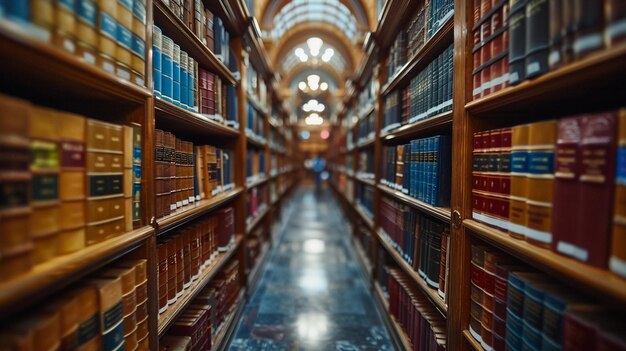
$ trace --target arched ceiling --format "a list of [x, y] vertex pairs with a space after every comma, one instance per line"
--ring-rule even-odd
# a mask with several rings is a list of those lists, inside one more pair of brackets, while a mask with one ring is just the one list
[[[336, 97], [343, 93], [345, 83], [355, 70], [362, 55], [361, 47], [366, 33], [371, 30], [370, 26], [373, 16], [372, 0], [259, 0], [261, 12], [257, 12], [264, 41], [274, 70], [281, 78], [280, 84], [282, 92], [289, 92], [290, 104], [298, 115], [302, 115], [302, 104], [313, 96], [319, 96], [328, 106], [324, 113], [327, 119], [336, 107], [329, 104], [336, 104], [341, 100]], [[311, 75], [320, 76], [320, 82], [328, 84], [328, 91], [316, 91], [318, 84], [309, 84], [306, 89], [299, 89]]]

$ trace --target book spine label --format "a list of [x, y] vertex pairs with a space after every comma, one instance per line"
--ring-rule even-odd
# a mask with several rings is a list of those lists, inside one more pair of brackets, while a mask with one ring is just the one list
[[63, 141], [60, 143], [61, 159], [61, 166], [68, 168], [80, 168], [85, 167], [85, 147], [84, 143], [76, 141]]
[[97, 312], [93, 316], [79, 324], [78, 335], [78, 344], [82, 346], [86, 344], [93, 339], [99, 335], [100, 335], [100, 331], [99, 316]]

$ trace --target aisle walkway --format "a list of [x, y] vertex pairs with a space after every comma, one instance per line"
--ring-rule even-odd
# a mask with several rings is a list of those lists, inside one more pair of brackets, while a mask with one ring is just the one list
[[348, 245], [348, 226], [339, 207], [329, 190], [317, 199], [310, 188], [300, 188], [294, 196], [290, 208], [285, 208], [286, 227], [268, 262], [263, 276], [244, 311], [230, 346], [230, 350], [339, 350], [343, 351], [370, 350], [393, 350], [390, 338], [376, 309], [374, 299], [360, 270], [355, 254]]

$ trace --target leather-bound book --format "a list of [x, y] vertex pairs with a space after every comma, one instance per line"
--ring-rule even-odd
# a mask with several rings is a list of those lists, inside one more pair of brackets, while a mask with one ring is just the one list
[[525, 238], [526, 234], [527, 213], [526, 202], [528, 195], [528, 182], [527, 175], [528, 171], [529, 145], [529, 125], [520, 125], [512, 128], [511, 143], [511, 163], [510, 167], [511, 171], [509, 226], [509, 235], [519, 239]]
[[610, 46], [614, 46], [620, 43], [626, 39], [626, 3], [619, 0], [605, 0], [605, 11], [606, 33], [608, 39], [608, 43]]
[[[122, 295], [124, 334], [125, 339], [128, 339], [130, 335], [136, 331], [137, 325], [136, 311], [137, 309], [136, 284], [136, 273], [134, 267], [129, 267], [125, 268], [111, 268], [98, 273], [99, 277], [110, 279], [115, 279], [119, 278], [121, 282]], [[134, 343], [136, 343], [136, 335], [135, 337]]]
[[124, 197], [124, 209], [125, 231], [127, 232], [132, 231], [133, 227], [133, 131], [132, 127], [125, 125], [123, 128], [123, 143], [124, 147], [123, 162], [123, 169], [124, 177], [123, 181]]
[[574, 55], [576, 59], [580, 59], [603, 48], [604, 46], [604, 1], [574, 0], [574, 25], [576, 29], [573, 45]]
[[175, 303], [177, 299], [177, 259], [176, 242], [174, 238], [171, 237], [166, 239], [167, 255], [167, 263], [168, 267], [167, 272], [168, 288], [167, 293], [168, 305], [171, 305]]
[[191, 351], [191, 337], [187, 336], [182, 336], [166, 335], [159, 339], [159, 343], [161, 350], [174, 351]]
[[526, 241], [539, 246], [550, 247], [552, 240], [552, 210], [554, 182], [554, 159], [557, 130], [557, 120], [530, 123], [529, 127], [527, 192], [526, 207], [527, 212], [526, 223]]
[[518, 84], [526, 79], [525, 61], [526, 47], [526, 0], [510, 0], [509, 29], [509, 67], [510, 71], [509, 80], [509, 84], [514, 85]]
[[576, 234], [578, 230], [578, 222], [572, 219], [576, 212], [580, 201], [580, 190], [578, 180], [581, 169], [581, 151], [580, 144], [582, 137], [582, 123], [583, 117], [567, 117], [559, 120], [558, 125], [555, 167], [554, 201], [553, 212], [553, 234], [554, 238], [552, 247], [556, 252], [566, 251], [575, 240]]
[[51, 311], [47, 312], [41, 312], [23, 319], [10, 327], [10, 334], [17, 335], [25, 335], [29, 334], [32, 341], [32, 350], [40, 350], [51, 351], [58, 350], [61, 346], [61, 339], [59, 319], [59, 315], [58, 311]]
[[184, 287], [184, 251], [183, 236], [180, 234], [178, 234], [172, 238], [175, 242], [176, 256], [176, 297], [178, 298], [183, 295]]
[[609, 266], [610, 270], [622, 277], [626, 278], [626, 110], [622, 109], [619, 113], [618, 120], [618, 141], [617, 153], [614, 201], [613, 210], [613, 220], [611, 244], [611, 252], [609, 262]]
[[549, 36], [549, 42], [548, 65], [551, 70], [559, 68], [563, 63], [564, 59], [562, 53], [564, 25], [563, 7], [567, 5], [564, 0], [549, 0], [549, 22], [548, 26]]
[[132, 170], [133, 174], [132, 185], [132, 220], [133, 228], [135, 229], [140, 227], [142, 223], [141, 187], [142, 179], [142, 131], [141, 127], [137, 125], [132, 125], [133, 135], [132, 139], [133, 143], [133, 159]]
[[32, 255], [33, 245], [31, 233], [31, 215], [30, 198], [31, 178], [30, 167], [31, 153], [29, 136], [29, 114], [31, 107], [27, 102], [0, 95], [0, 114], [6, 118], [0, 118], [0, 243], [0, 281], [9, 280], [26, 272], [32, 267]]
[[33, 263], [42, 263], [50, 260], [58, 256], [59, 236], [59, 216], [60, 212], [59, 189], [59, 154], [58, 143], [59, 137], [58, 116], [55, 111], [43, 108], [35, 107], [30, 109], [29, 132], [31, 140], [31, 150], [32, 156], [30, 166], [30, 170], [32, 174], [32, 183], [31, 198], [33, 210], [31, 220], [31, 235], [34, 241]]
[[100, 350], [101, 342], [100, 326], [99, 311], [100, 311], [99, 302], [98, 291], [96, 287], [92, 285], [82, 285], [77, 292], [77, 296], [80, 308], [79, 329], [78, 350], [83, 351], [93, 351]]
[[157, 246], [158, 266], [158, 301], [159, 313], [162, 313], [166, 311], [168, 306], [168, 265], [167, 244], [164, 242], [160, 242]]
[[78, 297], [73, 291], [44, 307], [44, 311], [52, 313], [58, 313], [59, 317], [59, 334], [61, 341], [61, 345], [60, 350], [77, 350], [79, 342], [79, 323], [81, 310]]
[[549, 0], [528, 0], [526, 7], [526, 77], [531, 78], [548, 72], [548, 61], [550, 33], [549, 27], [550, 17], [550, 13]]
[[87, 284], [93, 286], [97, 289], [100, 309], [99, 318], [100, 332], [102, 340], [101, 346], [101, 350], [106, 351], [112, 351], [116, 350], [124, 345], [124, 331], [123, 314], [122, 291], [122, 283], [120, 278], [114, 279], [93, 279], [88, 281]]

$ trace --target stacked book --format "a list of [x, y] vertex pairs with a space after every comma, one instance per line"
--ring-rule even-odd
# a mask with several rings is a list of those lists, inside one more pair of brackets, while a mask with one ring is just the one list
[[515, 237], [597, 267], [607, 268], [624, 277], [626, 273], [624, 262], [626, 262], [624, 219], [624, 148], [626, 144], [626, 110], [580, 115], [516, 126], [509, 128], [474, 133], [473, 204], [473, 218], [504, 231]]
[[406, 275], [403, 271], [389, 267], [385, 267], [388, 280], [386, 284], [388, 293], [389, 311], [392, 316], [400, 325], [412, 346], [411, 350], [424, 351], [438, 351], [446, 349], [446, 339], [447, 335], [446, 320], [427, 298], [419, 292], [419, 288], [414, 284], [410, 277]]
[[436, 289], [441, 297], [445, 299], [447, 275], [448, 277], [447, 256], [450, 234], [450, 228], [441, 222], [419, 213], [417, 210], [385, 197], [381, 203], [381, 228], [383, 238], [398, 251], [400, 255], [424, 280], [429, 287]]
[[193, 205], [198, 201], [205, 199], [209, 199], [222, 192], [233, 188], [234, 181], [232, 173], [233, 163], [233, 154], [231, 150], [222, 149], [207, 145], [193, 145], [193, 143], [177, 139], [173, 134], [156, 129], [155, 134], [155, 183], [157, 204], [156, 209], [156, 217], [160, 218]]
[[112, 74], [141, 86], [145, 86], [146, 0], [98, 1], [98, 7], [93, 0], [58, 1], [58, 4], [43, 0], [34, 1], [3, 1], [0, 5], [0, 19], [7, 21], [13, 31], [18, 31], [59, 48], [80, 58], [85, 62], [95, 65]]
[[159, 297], [158, 303], [159, 313], [163, 313], [180, 298], [184, 295], [193, 282], [197, 280], [202, 275], [204, 270], [209, 269], [217, 257], [219, 252], [224, 252], [228, 250], [235, 240], [234, 225], [234, 211], [232, 207], [227, 207], [205, 216], [162, 238], [160, 236], [157, 246], [159, 266], [158, 274], [159, 287], [158, 285]]
[[408, 144], [396, 146], [384, 147], [382, 155], [382, 162], [381, 183], [398, 190], [408, 195], [433, 206], [444, 207], [449, 205], [450, 199], [451, 173], [451, 138], [445, 134], [431, 137], [413, 140]]
[[73, 114], [32, 105], [25, 101], [0, 95], [0, 114], [12, 117], [3, 119], [0, 123], [0, 157], [3, 161], [1, 170], [2, 208], [0, 212], [0, 253], [0, 280], [7, 280], [25, 273], [35, 265], [50, 261], [56, 257], [74, 252], [133, 230], [141, 225], [141, 127], [136, 125], [124, 125], [107, 123]]
[[64, 291], [45, 304], [33, 310], [38, 312], [28, 313], [4, 328], [1, 333], [1, 345], [8, 350], [46, 350], [69, 349], [111, 350], [128, 349], [149, 351], [147, 284], [147, 261], [143, 259], [139, 260], [122, 259], [117, 261], [88, 277], [81, 280], [74, 286]]

